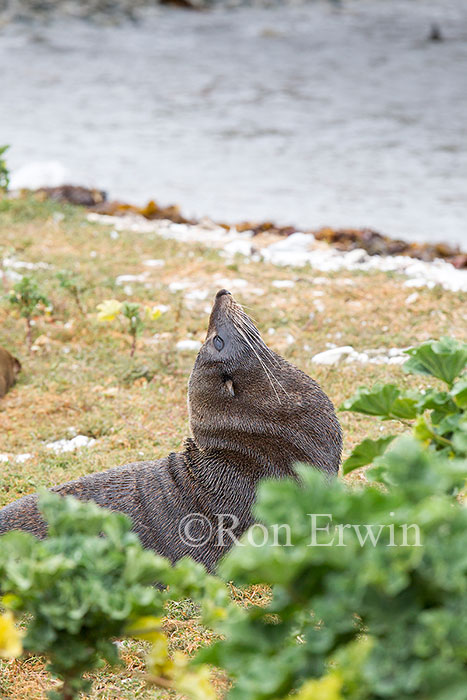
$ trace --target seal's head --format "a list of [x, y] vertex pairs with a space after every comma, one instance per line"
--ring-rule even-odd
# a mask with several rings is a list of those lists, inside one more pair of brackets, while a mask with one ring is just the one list
[[330, 473], [338, 472], [342, 443], [341, 430], [330, 401], [315, 381], [268, 348], [252, 321], [227, 290], [222, 289], [216, 295], [210, 318], [206, 339], [198, 354], [189, 382], [188, 398], [191, 430], [197, 447], [203, 451], [221, 452], [232, 461], [239, 455], [242, 464], [265, 466], [271, 473], [290, 473], [293, 462], [304, 461]]

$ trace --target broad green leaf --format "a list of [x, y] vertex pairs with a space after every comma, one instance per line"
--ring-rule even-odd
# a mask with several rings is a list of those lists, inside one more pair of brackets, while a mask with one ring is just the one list
[[406, 351], [411, 357], [403, 366], [404, 372], [411, 373], [429, 375], [436, 377], [451, 385], [455, 378], [459, 376], [465, 368], [467, 364], [467, 343], [462, 342], [448, 337], [444, 337], [438, 341], [429, 341], [417, 347]]
[[390, 416], [393, 417], [393, 416], [403, 420], [408, 420], [415, 419], [419, 412], [418, 406], [419, 400], [419, 395], [414, 395], [406, 394], [395, 399], [390, 408]]
[[431, 409], [437, 412], [446, 414], [455, 412], [457, 408], [452, 398], [452, 392], [450, 393], [443, 391], [438, 391], [435, 389], [429, 388], [425, 393], [419, 395], [418, 408], [418, 413], [423, 413], [424, 410]]
[[354, 448], [351, 454], [343, 464], [343, 473], [347, 474], [355, 469], [366, 465], [372, 463], [374, 459], [384, 453], [387, 447], [395, 437], [393, 434], [376, 440], [366, 439]]
[[453, 436], [452, 441], [454, 450], [457, 455], [467, 457], [467, 426], [456, 432]]
[[454, 384], [450, 393], [454, 398], [455, 402], [459, 407], [463, 408], [467, 408], [467, 375], [462, 377]]
[[420, 416], [417, 421], [413, 429], [413, 433], [415, 437], [423, 443], [428, 443], [433, 437], [433, 431], [429, 426], [426, 420], [423, 416]]
[[384, 417], [390, 417], [392, 407], [395, 401], [400, 395], [400, 390], [396, 385], [390, 384], [377, 384], [371, 389], [364, 387], [360, 387], [355, 394], [341, 405], [340, 410], [346, 410], [353, 411], [369, 415]]

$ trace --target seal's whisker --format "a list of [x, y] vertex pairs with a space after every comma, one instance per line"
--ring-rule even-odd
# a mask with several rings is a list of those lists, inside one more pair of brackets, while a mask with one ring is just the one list
[[[243, 310], [241, 306], [231, 306], [229, 315], [235, 327], [241, 334], [255, 353], [263, 368], [274, 390], [276, 389], [272, 384], [272, 378], [288, 398], [290, 396], [275, 375], [274, 371], [280, 364], [270, 349], [264, 342], [258, 330], [248, 315]], [[268, 361], [269, 371], [267, 371], [265, 362]], [[262, 357], [258, 354], [262, 352]]]
[[[273, 390], [276, 395], [278, 402], [281, 403], [280, 398], [275, 387], [272, 382], [270, 373], [265, 364], [256, 350], [254, 346], [250, 341], [247, 336], [244, 332], [242, 328], [238, 326], [236, 326], [237, 331], [240, 333], [246, 342], [253, 351], [258, 359], [270, 383]], [[277, 380], [274, 376], [275, 381], [277, 382]], [[280, 387], [280, 383], [278, 381], [279, 385]]]
[[280, 364], [275, 355], [271, 350], [265, 343], [255, 328], [255, 333], [251, 333], [251, 331], [244, 327], [250, 338], [256, 344], [257, 348], [261, 350], [264, 354], [265, 358], [269, 360], [271, 366], [280, 367]]
[[[263, 342], [258, 334], [259, 342], [256, 337], [249, 340], [248, 336], [238, 324], [236, 324], [236, 328], [241, 334], [251, 348], [252, 348], [261, 364], [274, 390], [280, 403], [280, 400], [274, 387], [272, 384], [271, 377], [285, 394], [289, 397], [288, 393], [274, 374], [274, 368], [271, 364], [271, 357], [267, 353], [271, 352]], [[259, 350], [266, 352], [266, 356], [263, 355], [263, 360], [259, 354]], [[269, 363], [269, 370], [268, 372], [264, 361], [268, 359]]]

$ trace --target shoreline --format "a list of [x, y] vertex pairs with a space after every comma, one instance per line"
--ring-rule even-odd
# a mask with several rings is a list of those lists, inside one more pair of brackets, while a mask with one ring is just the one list
[[143, 207], [116, 200], [107, 200], [106, 191], [71, 185], [63, 185], [58, 187], [44, 187], [31, 192], [32, 196], [44, 197], [57, 202], [83, 206], [91, 212], [99, 215], [123, 218], [128, 215], [137, 216], [149, 221], [169, 221], [175, 224], [198, 225], [206, 222], [230, 232], [234, 231], [238, 234], [247, 234], [252, 238], [264, 235], [282, 238], [287, 238], [295, 234], [302, 234], [310, 236], [316, 241], [324, 243], [343, 253], [363, 251], [370, 257], [406, 257], [424, 262], [433, 262], [441, 260], [459, 270], [467, 269], [467, 251], [462, 251], [459, 246], [443, 243], [418, 243], [391, 237], [369, 228], [334, 228], [326, 226], [316, 229], [300, 229], [293, 225], [278, 225], [272, 221], [245, 221], [230, 223], [215, 221], [209, 217], [198, 219], [189, 219], [184, 216], [179, 205], [160, 206], [155, 200], [151, 200]]

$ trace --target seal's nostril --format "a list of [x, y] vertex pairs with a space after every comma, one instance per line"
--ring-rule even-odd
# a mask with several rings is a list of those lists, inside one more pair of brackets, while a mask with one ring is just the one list
[[231, 294], [228, 290], [224, 289], [222, 289], [218, 291], [216, 295], [216, 299], [219, 298], [224, 295], [231, 295]]

